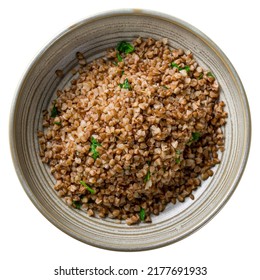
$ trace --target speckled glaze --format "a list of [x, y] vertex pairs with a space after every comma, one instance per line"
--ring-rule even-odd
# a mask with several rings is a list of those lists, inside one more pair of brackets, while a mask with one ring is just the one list
[[[245, 92], [236, 71], [221, 50], [206, 36], [191, 25], [171, 16], [151, 11], [135, 10], [120, 10], [105, 13], [88, 18], [70, 27], [48, 44], [33, 61], [20, 84], [12, 106], [10, 121], [10, 144], [14, 165], [23, 188], [31, 200], [41, 213], [52, 223], [64, 232], [81, 241], [91, 245], [107, 249], [123, 251], [134, 251], [152, 249], [173, 243], [189, 235], [201, 227], [215, 215], [229, 199], [238, 184], [246, 164], [250, 145], [251, 126], [249, 109]], [[226, 150], [222, 156], [222, 161], [220, 165], [216, 166], [214, 176], [205, 182], [194, 194], [195, 200], [187, 200], [174, 206], [169, 204], [165, 211], [158, 216], [153, 217], [153, 223], [136, 225], [130, 227], [114, 220], [89, 217], [83, 212], [69, 207], [59, 198], [53, 189], [54, 179], [51, 175], [47, 166], [42, 163], [39, 157], [37, 135], [37, 130], [41, 129], [42, 111], [48, 107], [55, 94], [57, 89], [62, 89], [72, 77], [70, 71], [77, 63], [75, 56], [76, 51], [83, 52], [88, 61], [104, 55], [107, 48], [113, 47], [120, 41], [124, 40], [129, 41], [139, 36], [158, 38], [167, 37], [172, 47], [190, 49], [201, 66], [211, 70], [219, 82], [221, 89], [221, 98], [227, 104], [226, 109], [229, 115], [228, 121], [225, 127], [226, 144]], [[62, 79], [55, 75], [56, 69], [62, 69], [65, 75]]]

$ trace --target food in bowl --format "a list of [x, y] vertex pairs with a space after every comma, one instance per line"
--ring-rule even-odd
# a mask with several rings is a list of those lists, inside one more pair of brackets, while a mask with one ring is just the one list
[[[38, 132], [41, 160], [50, 166], [51, 172], [57, 181], [54, 188], [69, 206], [85, 211], [91, 216], [97, 215], [102, 218], [107, 217], [125, 221], [129, 225], [144, 222], [151, 222], [151, 214], [157, 215], [164, 210], [168, 203], [184, 202], [187, 198], [194, 199], [193, 191], [199, 187], [202, 181], [213, 175], [213, 167], [220, 162], [220, 153], [224, 151], [224, 138], [223, 127], [226, 123], [227, 113], [224, 109], [225, 103], [219, 99], [219, 86], [214, 74], [198, 65], [190, 50], [173, 49], [168, 46], [167, 39], [156, 40], [152, 38], [145, 39], [137, 38], [131, 43], [120, 41], [116, 48], [108, 50], [106, 56], [88, 63], [82, 53], [76, 53], [80, 67], [75, 72], [75, 77], [67, 88], [59, 90], [50, 110], [44, 112], [43, 124], [44, 130]], [[62, 70], [56, 70], [57, 76], [62, 77]]]

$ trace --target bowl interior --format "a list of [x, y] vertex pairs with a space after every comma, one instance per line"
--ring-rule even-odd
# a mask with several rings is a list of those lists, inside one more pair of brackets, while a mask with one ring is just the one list
[[[23, 187], [35, 205], [49, 221], [68, 234], [86, 243], [103, 248], [117, 250], [145, 250], [169, 244], [186, 236], [200, 227], [215, 214], [224, 204], [233, 192], [242, 174], [246, 161], [249, 148], [250, 136], [250, 117], [246, 98], [243, 88], [235, 71], [229, 61], [216, 45], [203, 34], [191, 26], [175, 18], [151, 12], [139, 11], [120, 11], [107, 13], [87, 19], [71, 27], [51, 42], [34, 60], [26, 74], [19, 88], [12, 111], [10, 140], [15, 166]], [[42, 111], [48, 108], [51, 101], [55, 96], [57, 89], [63, 89], [73, 76], [70, 70], [78, 64], [75, 55], [78, 50], [84, 54], [88, 62], [104, 55], [107, 48], [114, 47], [121, 40], [129, 41], [140, 36], [144, 38], [151, 37], [156, 39], [167, 38], [171, 47], [191, 50], [199, 64], [203, 67], [212, 71], [219, 82], [221, 89], [221, 98], [226, 104], [226, 110], [229, 116], [225, 127], [226, 149], [221, 158], [221, 164], [215, 167], [214, 176], [206, 181], [202, 185], [194, 194], [196, 199], [174, 205], [168, 205], [165, 211], [158, 216], [154, 216], [152, 224], [142, 224], [130, 227], [111, 219], [90, 218], [84, 212], [70, 208], [59, 198], [53, 188], [55, 181], [48, 168], [40, 161], [37, 135], [37, 131], [41, 129]], [[62, 69], [65, 76], [61, 79], [55, 75], [56, 69]]]

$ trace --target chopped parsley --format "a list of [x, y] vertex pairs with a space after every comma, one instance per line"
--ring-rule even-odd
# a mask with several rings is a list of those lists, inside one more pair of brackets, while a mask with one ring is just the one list
[[163, 85], [162, 87], [165, 89], [169, 89], [167, 86]]
[[176, 150], [176, 153], [177, 157], [175, 158], [175, 162], [178, 164], [181, 162], [180, 155], [181, 154], [181, 150]]
[[190, 73], [190, 67], [186, 65], [186, 67], [185, 65], [182, 69], [181, 67], [181, 70], [186, 70], [188, 74], [189, 71]]
[[201, 73], [198, 78], [198, 80], [202, 79], [203, 77], [203, 73]]
[[126, 54], [133, 52], [135, 50], [134, 46], [133, 46], [129, 43], [125, 41], [120, 41], [122, 42], [119, 42], [116, 49], [121, 53], [125, 53]]
[[131, 89], [131, 85], [129, 83], [128, 79], [126, 78], [123, 83], [124, 84], [119, 84], [120, 88], [126, 89], [130, 90]]
[[198, 141], [200, 139], [201, 135], [199, 132], [193, 132], [192, 135], [192, 141]]
[[80, 209], [82, 205], [80, 201], [73, 201], [73, 205], [74, 205], [76, 209]]
[[146, 216], [145, 209], [141, 208], [140, 213], [139, 211], [139, 216], [141, 221], [144, 221]]
[[99, 152], [95, 149], [99, 146], [101, 146], [101, 145], [92, 135], [91, 140], [91, 145], [90, 150], [92, 153], [92, 157], [96, 160], [99, 156]]
[[190, 73], [190, 67], [187, 65], [186, 64], [183, 68], [179, 66], [179, 65], [173, 62], [170, 64], [171, 68], [177, 68], [179, 72], [181, 70], [186, 70], [188, 74], [189, 71]]
[[208, 72], [207, 75], [209, 77], [213, 77], [214, 79], [214, 74], [213, 76], [212, 72]]
[[151, 176], [150, 170], [149, 169], [144, 179], [144, 182], [148, 182], [150, 180]]
[[54, 122], [54, 124], [59, 125], [61, 125], [61, 122]]
[[51, 111], [51, 118], [54, 118], [58, 116], [59, 112], [57, 107], [55, 103], [54, 104]]
[[172, 67], [170, 68], [177, 68], [179, 71], [181, 69], [178, 64], [174, 63], [173, 61], [170, 66]]
[[199, 132], [192, 132], [192, 134], [191, 138], [188, 142], [187, 145], [190, 145], [194, 142], [198, 141], [200, 139], [201, 135]]
[[121, 73], [121, 75], [124, 75], [124, 69]]
[[88, 186], [84, 181], [80, 181], [80, 184], [84, 186], [91, 194], [95, 194], [95, 190]]
[[118, 53], [116, 54], [118, 62], [122, 62], [123, 60], [122, 56]]

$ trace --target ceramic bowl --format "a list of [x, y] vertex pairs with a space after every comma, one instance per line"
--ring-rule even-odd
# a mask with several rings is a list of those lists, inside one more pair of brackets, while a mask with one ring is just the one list
[[[236, 188], [244, 170], [249, 152], [250, 142], [250, 114], [245, 91], [235, 70], [228, 59], [214, 42], [196, 28], [181, 20], [171, 16], [151, 11], [137, 10], [122, 10], [108, 12], [91, 17], [71, 26], [50, 42], [36, 57], [26, 72], [15, 96], [10, 119], [10, 142], [14, 165], [22, 185], [25, 191], [38, 210], [52, 223], [64, 232], [81, 241], [91, 245], [107, 249], [123, 251], [134, 251], [152, 249], [173, 243], [189, 235], [201, 227], [215, 215], [226, 203]], [[156, 39], [167, 38], [171, 47], [191, 50], [199, 64], [203, 67], [212, 71], [219, 82], [221, 89], [221, 98], [226, 104], [226, 110], [229, 116], [224, 130], [225, 136], [225, 151], [221, 157], [221, 162], [214, 170], [214, 176], [204, 182], [200, 188], [194, 192], [195, 200], [187, 200], [183, 203], [167, 206], [166, 210], [159, 215], [152, 217], [153, 222], [149, 224], [143, 223], [131, 227], [108, 218], [104, 219], [89, 217], [85, 212], [69, 207], [58, 197], [56, 191], [52, 188], [55, 182], [48, 167], [40, 161], [37, 134], [37, 130], [41, 129], [42, 111], [48, 108], [58, 89], [63, 88], [72, 77], [71, 70], [77, 63], [75, 55], [78, 51], [83, 53], [88, 61], [103, 56], [107, 48], [115, 47], [120, 40], [130, 41], [139, 36], [146, 38], [151, 37]], [[63, 69], [64, 78], [60, 78], [54, 73], [58, 69]]]

